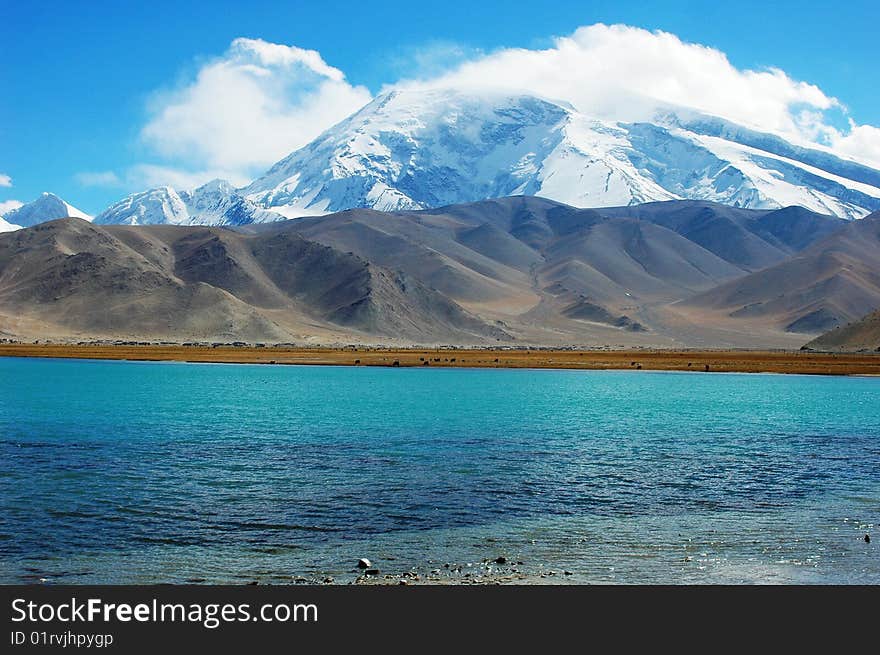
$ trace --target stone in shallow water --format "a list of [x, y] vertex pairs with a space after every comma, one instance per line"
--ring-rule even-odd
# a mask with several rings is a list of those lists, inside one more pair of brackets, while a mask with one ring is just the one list
[[360, 558], [357, 563], [357, 567], [362, 569], [366, 569], [371, 568], [372, 564], [370, 560], [365, 558]]

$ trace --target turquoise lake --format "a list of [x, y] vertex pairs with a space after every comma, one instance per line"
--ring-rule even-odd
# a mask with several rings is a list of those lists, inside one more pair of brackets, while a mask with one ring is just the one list
[[504, 555], [526, 581], [593, 583], [880, 583], [880, 379], [749, 374], [226, 365], [0, 358], [0, 582], [99, 583], [232, 582], [352, 581], [357, 557], [368, 557], [385, 573], [461, 570], [483, 575], [485, 561]]

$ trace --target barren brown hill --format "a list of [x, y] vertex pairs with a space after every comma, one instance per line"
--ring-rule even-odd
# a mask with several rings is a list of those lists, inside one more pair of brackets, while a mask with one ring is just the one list
[[[83, 221], [65, 220], [0, 236], [0, 334], [27, 338], [104, 336], [182, 340], [294, 341], [300, 343], [422, 343], [688, 347], [799, 347], [804, 340], [769, 310], [741, 322], [737, 306], [688, 304], [691, 297], [720, 299], [718, 293], [781, 266], [795, 266], [779, 285], [783, 289], [837, 267], [840, 254], [829, 254], [819, 245], [837, 238], [852, 261], [847, 271], [871, 269], [870, 256], [847, 241], [848, 223], [797, 208], [775, 211], [753, 211], [699, 202], [666, 202], [625, 208], [579, 209], [536, 197], [512, 197], [428, 210], [389, 213], [360, 209], [233, 230], [192, 226], [94, 226]], [[867, 299], [858, 296], [848, 306], [833, 284], [816, 290], [817, 301], [841, 316], [857, 311]], [[818, 334], [820, 322], [803, 328]], [[754, 293], [768, 290], [761, 280]]]
[[777, 210], [750, 210], [702, 201], [650, 202], [642, 205], [600, 210], [606, 216], [619, 216], [639, 218], [668, 228], [696, 243], [728, 262], [745, 270], [753, 271], [779, 263], [818, 240], [835, 232], [847, 223], [841, 219], [817, 214], [801, 207], [789, 207]]
[[0, 313], [4, 318], [3, 331], [15, 335], [89, 335], [149, 336], [237, 334], [255, 338], [281, 338], [285, 332], [245, 303], [222, 290], [205, 284], [188, 284], [176, 277], [154, 257], [146, 257], [109, 233], [83, 220], [70, 218], [54, 221], [4, 235], [0, 239]]
[[832, 329], [806, 344], [805, 348], [813, 350], [828, 351], [863, 351], [868, 350], [880, 352], [880, 310], [877, 310], [858, 320], [845, 325]]
[[327, 338], [379, 335], [410, 340], [492, 341], [508, 338], [501, 328], [490, 326], [419, 281], [290, 233], [247, 235], [220, 228], [165, 226], [141, 227], [99, 227], [79, 219], [62, 219], [0, 237], [0, 315], [4, 316], [3, 332], [14, 335], [93, 336], [281, 341], [318, 335]]
[[816, 334], [857, 319], [880, 305], [880, 212], [863, 219], [846, 224], [843, 228], [814, 243], [799, 254], [781, 263], [717, 287], [684, 302], [683, 306], [736, 319], [758, 320], [793, 333]]
[[[481, 316], [519, 328], [521, 338], [556, 343], [634, 343], [632, 336], [622, 337], [636, 325], [645, 332], [636, 342], [662, 346], [695, 342], [709, 346], [719, 337], [703, 328], [699, 317], [684, 318], [663, 307], [788, 258], [819, 239], [841, 228], [847, 222], [797, 208], [775, 211], [752, 211], [702, 202], [670, 202], [601, 210], [579, 209], [537, 197], [511, 197], [416, 212], [387, 213], [356, 209], [336, 214], [293, 221], [290, 225], [255, 229], [295, 229], [304, 236], [416, 276]], [[769, 324], [767, 334], [756, 334], [754, 325], [742, 330], [735, 326], [720, 342], [725, 346], [746, 344], [755, 336], [765, 345], [797, 346], [798, 339]]]

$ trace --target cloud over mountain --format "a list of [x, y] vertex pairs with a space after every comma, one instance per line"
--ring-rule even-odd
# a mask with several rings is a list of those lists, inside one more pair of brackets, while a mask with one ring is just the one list
[[[674, 34], [623, 25], [596, 24], [579, 28], [569, 35], [555, 38], [547, 48], [506, 48], [486, 53], [457, 44], [426, 43], [421, 57], [417, 51], [407, 54], [408, 66], [390, 66], [389, 74], [410, 76], [384, 85], [382, 92], [394, 90], [456, 89], [465, 93], [494, 91], [534, 95], [568, 103], [582, 114], [602, 120], [633, 122], [650, 121], [669, 107], [718, 116], [742, 126], [783, 137], [794, 144], [820, 148], [880, 168], [880, 128], [855, 122], [847, 113], [846, 105], [811, 82], [796, 80], [779, 68], [738, 69], [721, 50], [682, 40]], [[190, 189], [218, 177], [243, 185], [275, 163], [372, 100], [371, 91], [348, 80], [344, 72], [328, 64], [317, 51], [255, 39], [237, 38], [223, 55], [204, 61], [181, 85], [154, 94], [139, 136], [151, 156], [116, 175], [131, 190], [164, 185]]]
[[797, 142], [824, 145], [874, 166], [880, 164], [880, 129], [850, 121], [849, 129], [836, 128], [829, 113], [846, 111], [841, 102], [813, 84], [793, 79], [781, 69], [743, 70], [733, 65], [721, 50], [683, 41], [673, 34], [627, 26], [598, 24], [579, 28], [572, 35], [556, 38], [552, 47], [544, 49], [507, 48], [472, 59], [439, 76], [402, 82], [397, 85], [482, 90], [493, 87], [505, 91], [527, 92], [570, 103], [583, 113], [608, 120], [644, 121], [668, 104], [718, 116], [760, 131], [773, 133]]
[[365, 88], [351, 85], [341, 71], [327, 64], [318, 52], [256, 39], [237, 38], [223, 55], [202, 64], [193, 79], [173, 90], [157, 94], [151, 103], [149, 120], [140, 133], [144, 143], [159, 155], [187, 172], [173, 171], [177, 176], [199, 177], [199, 172], [210, 168], [213, 175], [222, 170], [230, 177], [252, 174], [306, 143], [332, 124], [341, 120], [370, 100], [371, 96]]
[[[18, 227], [17, 225], [11, 224], [2, 219], [4, 215], [23, 206], [23, 202], [13, 199], [0, 201], [0, 232], [9, 231]], [[12, 188], [12, 178], [8, 174], [0, 173], [0, 187], [5, 188]]]

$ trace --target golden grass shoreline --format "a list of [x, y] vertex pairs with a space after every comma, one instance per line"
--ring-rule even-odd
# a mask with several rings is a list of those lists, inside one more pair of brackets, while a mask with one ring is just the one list
[[340, 365], [413, 367], [418, 366], [478, 368], [584, 369], [589, 370], [637, 370], [775, 373], [826, 375], [880, 375], [880, 353], [823, 353], [804, 351], [672, 350], [633, 349], [629, 350], [523, 350], [347, 347], [335, 348], [196, 346], [169, 345], [49, 344], [0, 343], [0, 356], [183, 362], [294, 365]]

